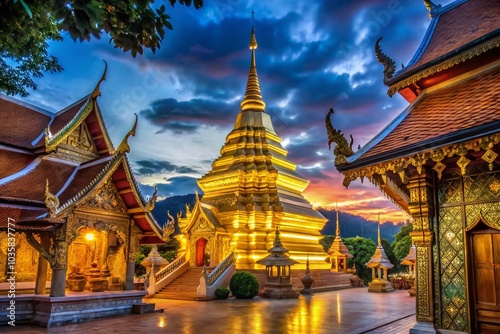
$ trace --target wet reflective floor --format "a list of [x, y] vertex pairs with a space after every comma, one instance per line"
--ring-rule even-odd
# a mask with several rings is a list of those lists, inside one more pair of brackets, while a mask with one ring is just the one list
[[[390, 293], [369, 293], [366, 288], [354, 288], [343, 290], [319, 293], [312, 296], [302, 296], [294, 300], [270, 300], [256, 297], [252, 300], [241, 300], [233, 299], [204, 302], [168, 300], [162, 299], [144, 299], [149, 303], [156, 303], [156, 308], [165, 311], [141, 315], [130, 315], [98, 320], [90, 322], [47, 329], [30, 325], [19, 325], [14, 328], [9, 326], [0, 326], [0, 333], [124, 333], [221, 333], [347, 333], [352, 334], [369, 332], [388, 324], [398, 330], [399, 323], [403, 324], [399, 333], [407, 333], [415, 312], [415, 297], [410, 297], [407, 291], [397, 291]], [[397, 321], [404, 318], [406, 321]]]

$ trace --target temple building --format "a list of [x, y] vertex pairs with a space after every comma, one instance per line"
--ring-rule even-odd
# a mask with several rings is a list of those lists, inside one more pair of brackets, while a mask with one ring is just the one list
[[337, 208], [336, 210], [336, 235], [327, 253], [330, 257], [330, 262], [331, 266], [330, 270], [333, 272], [347, 272], [348, 267], [347, 266], [347, 259], [353, 257], [343, 242], [340, 234], [340, 230], [339, 213]]
[[500, 98], [500, 6], [497, 0], [459, 0], [445, 6], [437, 5], [430, 1], [424, 1], [430, 15], [430, 23], [422, 43], [409, 63], [403, 68], [397, 71], [393, 60], [381, 51], [379, 38], [375, 47], [377, 58], [384, 66], [384, 82], [388, 87], [389, 96], [399, 93], [410, 103], [398, 116], [370, 141], [355, 153], [341, 132], [333, 127], [329, 118], [333, 111], [327, 115], [327, 129], [330, 143], [335, 141], [335, 166], [344, 176], [343, 184], [347, 187], [355, 179], [368, 179], [412, 217], [414, 229], [410, 234], [416, 247], [416, 323], [410, 333], [500, 333], [500, 197]]
[[271, 118], [265, 111], [265, 103], [262, 98], [257, 72], [255, 54], [257, 47], [255, 34], [252, 27], [250, 46], [251, 58], [245, 95], [241, 105], [241, 110], [236, 119], [233, 130], [229, 133], [217, 159], [212, 163], [212, 169], [197, 181], [204, 195], [187, 214], [185, 218], [179, 218], [179, 225], [182, 231], [181, 242], [192, 265], [216, 265], [230, 253], [236, 251], [238, 255], [236, 265], [238, 269], [259, 269], [256, 261], [264, 257], [274, 241], [274, 228], [279, 227], [282, 241], [290, 251], [290, 256], [299, 262], [297, 267], [304, 269], [308, 255], [312, 268], [327, 269], [330, 265], [325, 261], [326, 255], [318, 241], [321, 237], [319, 232], [327, 221], [302, 195], [309, 182], [296, 172], [296, 165], [287, 158], [287, 152], [281, 145], [281, 139], [274, 129]]
[[[116, 150], [110, 141], [98, 103], [100, 83], [105, 79], [106, 70], [92, 92], [80, 100], [54, 114], [4, 95], [0, 95], [0, 184], [0, 282], [5, 282], [15, 276], [18, 295], [25, 291], [39, 295], [37, 303], [55, 305], [53, 297], [64, 297], [69, 291], [125, 290], [117, 300], [92, 299], [88, 297], [78, 300], [78, 292], [71, 292], [72, 306], [68, 306], [64, 298], [57, 299], [60, 307], [47, 307], [51, 311], [38, 315], [18, 312], [18, 321], [24, 316], [46, 326], [95, 318], [100, 316], [130, 312], [133, 303], [142, 302], [143, 292], [126, 292], [132, 290], [136, 257], [141, 243], [151, 244], [164, 243], [167, 238], [151, 213], [157, 195], [146, 201], [141, 194], [126, 158], [130, 148], [127, 142], [129, 137], [135, 135], [136, 122]], [[18, 306], [36, 313], [29, 298], [15, 301]], [[78, 315], [63, 313], [71, 308], [84, 310]], [[3, 292], [9, 283], [0, 283]], [[97, 306], [101, 312], [91, 313]]]

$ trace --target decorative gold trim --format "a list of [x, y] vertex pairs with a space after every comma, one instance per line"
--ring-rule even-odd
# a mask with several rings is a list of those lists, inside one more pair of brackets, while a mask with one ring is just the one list
[[100, 88], [100, 84], [104, 81], [106, 80], [107, 68], [107, 63], [104, 59], [103, 62], [105, 63], [105, 67], [102, 75], [100, 79], [96, 85], [91, 95], [92, 98], [95, 99], [100, 96], [101, 96]]
[[[437, 160], [458, 155], [468, 160], [464, 155], [471, 151], [487, 150], [500, 142], [500, 133], [498, 133], [468, 141], [464, 143], [453, 144], [422, 152], [417, 153], [413, 155], [392, 160], [354, 170], [342, 172], [344, 176], [343, 185], [348, 187], [350, 183], [358, 178], [367, 177], [371, 177], [376, 174], [383, 175], [388, 171], [396, 173], [402, 168], [406, 168], [410, 164], [417, 168], [420, 175], [422, 168], [429, 159]], [[462, 159], [461, 165], [465, 168], [468, 164], [463, 164], [467, 161]]]
[[493, 169], [493, 163], [498, 156], [499, 155], [490, 149], [489, 148], [481, 158], [488, 163], [488, 167], [491, 172]]
[[427, 77], [439, 72], [443, 71], [468, 60], [472, 58], [480, 55], [492, 49], [500, 46], [500, 37], [497, 38], [479, 45], [452, 58], [448, 60], [430, 67], [419, 72], [407, 78], [390, 85], [387, 94], [392, 97], [396, 93], [403, 88], [415, 83], [420, 80]]
[[467, 165], [472, 161], [464, 156], [460, 156], [462, 157], [455, 163], [460, 167], [461, 173], [463, 175], [467, 174], [466, 173], [466, 169]]
[[157, 185], [155, 185], [154, 192], [148, 202], [144, 205], [145, 211], [150, 212], [154, 209], [158, 196], [158, 189]]
[[498, 181], [496, 181], [490, 184], [490, 189], [493, 191], [498, 193], [500, 190], [500, 182]]
[[471, 230], [481, 222], [482, 222], [489, 227], [498, 230], [500, 230], [500, 222], [498, 221], [490, 220], [486, 218], [483, 214], [481, 210], [477, 216], [474, 220], [474, 222], [469, 225], [465, 230], [467, 232]]
[[424, 4], [429, 12], [429, 18], [431, 19], [436, 16], [439, 12], [439, 8], [441, 8], [441, 5], [437, 5], [435, 4], [430, 0], [424, 0]]
[[446, 165], [439, 161], [438, 161], [433, 168], [437, 173], [439, 181], [442, 177], [442, 173], [446, 167]]

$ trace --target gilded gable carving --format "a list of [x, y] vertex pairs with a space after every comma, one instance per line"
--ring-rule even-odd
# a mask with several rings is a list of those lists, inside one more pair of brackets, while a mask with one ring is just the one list
[[90, 197], [83, 203], [78, 207], [83, 208], [100, 209], [106, 211], [110, 211], [118, 213], [127, 213], [127, 208], [121, 197], [118, 193], [116, 188], [111, 180], [112, 179], [108, 179], [98, 188], [94, 195]]
[[214, 231], [214, 227], [203, 217], [201, 217], [197, 222], [193, 228], [192, 231], [193, 232], [210, 231]]
[[89, 131], [85, 123], [83, 123], [69, 135], [67, 138], [66, 143], [71, 146], [93, 153], [97, 153], [96, 147], [93, 142]]

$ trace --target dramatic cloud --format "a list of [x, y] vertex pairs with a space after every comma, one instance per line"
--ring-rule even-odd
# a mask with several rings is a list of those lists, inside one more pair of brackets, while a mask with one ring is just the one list
[[193, 173], [195, 174], [199, 172], [198, 170], [187, 166], [177, 166], [172, 163], [168, 161], [144, 160], [140, 160], [135, 163], [140, 166], [135, 172], [142, 175], [147, 175], [158, 174], [168, 172], [173, 172], [181, 174], [188, 174]]

